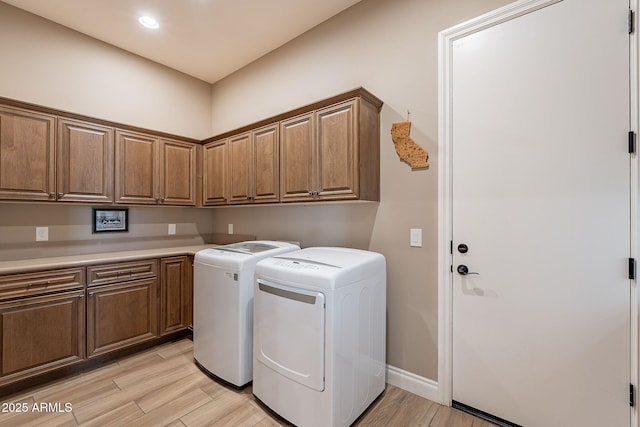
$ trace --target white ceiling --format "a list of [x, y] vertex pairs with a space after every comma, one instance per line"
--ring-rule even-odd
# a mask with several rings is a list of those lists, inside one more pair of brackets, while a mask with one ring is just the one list
[[[208, 82], [213, 83], [264, 55], [361, 0], [15, 0], [1, 0], [7, 3], [121, 48]], [[145, 29], [138, 22], [138, 17], [144, 14], [153, 15], [161, 23], [158, 30]]]

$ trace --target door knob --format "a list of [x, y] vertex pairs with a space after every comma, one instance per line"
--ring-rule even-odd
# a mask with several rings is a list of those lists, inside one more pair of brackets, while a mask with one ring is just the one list
[[457, 272], [461, 275], [473, 275], [471, 274], [479, 275], [479, 273], [475, 272], [469, 272], [469, 270], [467, 266], [465, 265], [459, 265], [457, 268]]

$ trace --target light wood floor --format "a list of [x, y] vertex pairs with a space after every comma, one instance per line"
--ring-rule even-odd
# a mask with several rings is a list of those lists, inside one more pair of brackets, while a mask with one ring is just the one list
[[[15, 395], [0, 399], [0, 426], [121, 426], [252, 426], [263, 427], [288, 425], [272, 415], [253, 399], [251, 387], [238, 391], [222, 386], [201, 372], [193, 362], [192, 341], [185, 339], [172, 343], [166, 344], [109, 364], [103, 367]], [[387, 384], [386, 391], [355, 425], [362, 426], [489, 427], [493, 425], [454, 409], [442, 406]], [[71, 404], [70, 412], [65, 412], [66, 403]], [[28, 412], [14, 412], [19, 408], [26, 408]], [[40, 412], [33, 410], [34, 406], [44, 409]]]

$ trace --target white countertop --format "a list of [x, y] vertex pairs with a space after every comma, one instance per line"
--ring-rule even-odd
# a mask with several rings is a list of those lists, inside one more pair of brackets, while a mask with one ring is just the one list
[[0, 261], [0, 274], [6, 274], [26, 272], [32, 271], [85, 266], [87, 265], [126, 261], [150, 258], [156, 258], [181, 255], [194, 255], [197, 251], [208, 248], [218, 246], [214, 244], [207, 244], [203, 245], [172, 247], [152, 249], [124, 251], [118, 251], [55, 257], [26, 259], [9, 261]]

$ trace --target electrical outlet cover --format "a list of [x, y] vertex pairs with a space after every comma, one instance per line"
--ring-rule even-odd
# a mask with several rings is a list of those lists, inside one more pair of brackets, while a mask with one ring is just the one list
[[36, 241], [48, 241], [48, 227], [36, 227]]

